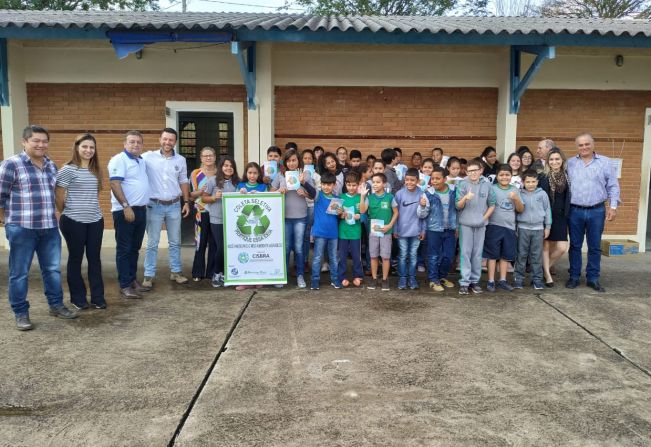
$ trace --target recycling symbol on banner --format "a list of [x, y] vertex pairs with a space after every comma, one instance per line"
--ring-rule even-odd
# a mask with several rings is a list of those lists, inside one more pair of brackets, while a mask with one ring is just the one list
[[256, 204], [250, 204], [243, 207], [240, 215], [237, 220], [237, 227], [243, 235], [261, 235], [266, 232], [270, 224], [270, 220], [264, 213], [263, 208]]

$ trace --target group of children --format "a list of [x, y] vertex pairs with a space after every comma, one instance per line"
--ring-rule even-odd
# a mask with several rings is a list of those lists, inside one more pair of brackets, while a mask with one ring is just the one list
[[[221, 213], [221, 191], [239, 191], [243, 193], [278, 191], [285, 194], [286, 259], [288, 263], [293, 250], [298, 288], [308, 287], [304, 275], [311, 241], [313, 245], [310, 289], [319, 290], [321, 272], [329, 270], [331, 286], [337, 289], [350, 286], [359, 287], [364, 283], [364, 260], [372, 278], [365, 288], [389, 290], [389, 274], [393, 264], [397, 267], [399, 289], [418, 289], [417, 271], [419, 263], [426, 265], [428, 285], [436, 293], [455, 286], [448, 277], [458, 253], [460, 267], [459, 294], [483, 293], [479, 284], [483, 258], [487, 259], [488, 280], [487, 291], [510, 290], [523, 287], [526, 266], [531, 265], [533, 288], [542, 290], [542, 246], [551, 225], [551, 211], [547, 194], [538, 187], [538, 177], [536, 171], [526, 171], [515, 183], [510, 165], [495, 165], [490, 179], [484, 175], [488, 165], [480, 158], [468, 161], [455, 157], [444, 157], [442, 148], [433, 149], [431, 158], [423, 158], [418, 152], [413, 155], [411, 168], [402, 163], [400, 149], [389, 148], [382, 151], [380, 158], [369, 156], [364, 163], [360, 152], [340, 147], [336, 153], [325, 152], [320, 146], [299, 153], [295, 143], [288, 143], [284, 155], [276, 145], [267, 150], [267, 160], [262, 167], [252, 161], [245, 168], [245, 181], [239, 181], [233, 158], [219, 163], [217, 179], [204, 193], [213, 200], [208, 212]], [[506, 280], [512, 262], [516, 265], [512, 284]], [[347, 276], [349, 256], [352, 261], [352, 277]], [[496, 268], [499, 264], [499, 280], [495, 282]]]

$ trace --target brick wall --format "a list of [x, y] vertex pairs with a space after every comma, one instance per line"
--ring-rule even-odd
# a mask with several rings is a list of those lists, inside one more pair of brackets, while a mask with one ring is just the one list
[[609, 157], [623, 158], [622, 177], [619, 179], [623, 204], [619, 208], [618, 215], [615, 221], [606, 225], [605, 234], [636, 234], [640, 186], [642, 149], [644, 134], [645, 108], [651, 107], [651, 92], [635, 91], [528, 90], [522, 100], [518, 121], [518, 145], [524, 144], [533, 149], [540, 138], [547, 137], [554, 139], [557, 145], [569, 156], [576, 155], [574, 139], [577, 134], [587, 131], [592, 133], [596, 140], [596, 151]]
[[[146, 151], [158, 147], [158, 137], [161, 129], [165, 127], [165, 101], [205, 101], [242, 102], [245, 120], [244, 126], [245, 156], [247, 144], [245, 91], [242, 86], [230, 85], [136, 84], [60, 84], [28, 83], [27, 88], [29, 115], [29, 122], [45, 126], [51, 133], [49, 155], [59, 166], [70, 159], [72, 144], [76, 135], [81, 132], [90, 131], [96, 136], [102, 165], [106, 165], [111, 157], [123, 148], [123, 140], [125, 132], [132, 129], [138, 129], [144, 133], [144, 140]], [[110, 216], [110, 197], [108, 179], [104, 178], [104, 191], [101, 195], [100, 202], [105, 218], [107, 228], [112, 228], [112, 220]]]
[[400, 147], [407, 160], [415, 150], [429, 156], [433, 147], [443, 147], [446, 154], [468, 157], [477, 156], [485, 146], [495, 144], [495, 129], [497, 105], [497, 90], [489, 88], [441, 88], [323, 87], [275, 87], [275, 125], [276, 143], [282, 147], [288, 141], [295, 141], [301, 148], [319, 145], [332, 152], [339, 146], [361, 150], [364, 156], [372, 153], [378, 155], [385, 147]]

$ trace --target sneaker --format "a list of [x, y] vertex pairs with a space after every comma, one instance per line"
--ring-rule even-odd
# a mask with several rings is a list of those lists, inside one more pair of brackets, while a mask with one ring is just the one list
[[440, 281], [441, 285], [442, 285], [446, 288], [453, 288], [455, 287], [454, 283], [446, 279], [441, 279]]
[[306, 288], [306, 283], [302, 274], [297, 277], [297, 284], [298, 288]]
[[211, 283], [212, 287], [216, 288], [223, 287], [223, 277], [221, 274], [217, 273], [215, 273], [212, 278], [211, 281]]
[[381, 290], [384, 291], [388, 291], [390, 290], [389, 283], [388, 279], [381, 281]]
[[434, 282], [430, 282], [429, 284], [429, 288], [436, 292], [442, 292], [444, 291], [444, 287], [440, 284]]
[[417, 267], [417, 271], [421, 273], [426, 272], [426, 270], [425, 266], [421, 265], [420, 265]]
[[412, 290], [416, 290], [420, 288], [418, 282], [415, 277], [411, 278], [410, 278], [408, 282], [409, 288]]
[[32, 330], [34, 327], [30, 320], [28, 315], [19, 315], [21, 316], [16, 316], [15, 321], [16, 319], [16, 329], [20, 331], [25, 331]]
[[491, 293], [496, 291], [495, 281], [488, 281], [487, 284], [486, 288], [487, 292], [491, 292]]
[[76, 304], [71, 302], [71, 306], [76, 310], [84, 310], [89, 309], [90, 306], [87, 303], [83, 304]]
[[106, 302], [102, 302], [98, 303], [91, 303], [91, 306], [95, 308], [96, 309], [107, 309], [107, 305]]
[[341, 289], [342, 287], [341, 283], [335, 283], [334, 282], [330, 283], [331, 286], [336, 289]]
[[497, 285], [498, 288], [505, 291], [513, 291], [514, 288], [505, 280], [500, 280]]
[[72, 311], [66, 307], [62, 305], [58, 307], [51, 307], [49, 310], [49, 315], [59, 317], [65, 319], [74, 319], [78, 317], [78, 314]]
[[397, 289], [400, 290], [405, 290], [407, 287], [407, 278], [405, 277], [400, 277], [398, 283]]
[[310, 288], [310, 290], [314, 291], [318, 291], [319, 290], [319, 286], [318, 284], [314, 285], [314, 283]]
[[277, 288], [283, 288], [284, 286], [284, 284], [275, 284], [274, 287]]
[[153, 287], [153, 277], [145, 276], [142, 283], [140, 285], [141, 289], [138, 291], [148, 291], [152, 289]]
[[370, 290], [374, 290], [376, 289], [377, 279], [373, 278], [371, 280], [366, 287], [366, 288]]
[[545, 288], [544, 284], [540, 281], [533, 281], [532, 285], [535, 290], [542, 290]]
[[183, 276], [181, 272], [172, 272], [170, 275], [170, 281], [174, 281], [178, 284], [184, 284], [188, 283], [188, 279], [187, 278]]
[[458, 294], [459, 293], [461, 295], [467, 295], [469, 294], [469, 290], [468, 286], [462, 286], [464, 285], [460, 286]]
[[469, 286], [469, 290], [470, 290], [475, 294], [479, 294], [483, 293], [483, 289], [478, 284], [474, 283], [476, 284], [472, 284]]
[[522, 289], [523, 287], [523, 281], [522, 279], [518, 279], [516, 278], [513, 283], [513, 289]]

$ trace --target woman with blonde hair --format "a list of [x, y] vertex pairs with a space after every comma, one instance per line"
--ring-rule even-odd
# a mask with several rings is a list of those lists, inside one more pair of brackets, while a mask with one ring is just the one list
[[554, 283], [551, 271], [554, 264], [568, 250], [568, 228], [567, 219], [570, 209], [570, 184], [567, 172], [567, 163], [565, 155], [559, 148], [553, 147], [547, 155], [544, 170], [540, 177], [540, 187], [548, 194], [552, 211], [552, 224], [549, 236], [544, 242], [543, 253], [543, 268], [546, 287], [553, 287]]
[[98, 157], [96, 140], [91, 134], [85, 133], [76, 138], [72, 148], [72, 158], [57, 174], [55, 193], [56, 207], [61, 212], [60, 227], [68, 248], [67, 279], [72, 305], [79, 310], [88, 309], [87, 289], [82, 277], [81, 266], [85, 252], [88, 263], [88, 280], [90, 288], [90, 305], [98, 309], [106, 309], [100, 254], [104, 227], [104, 221], [99, 204], [99, 194], [102, 188], [102, 176]]

